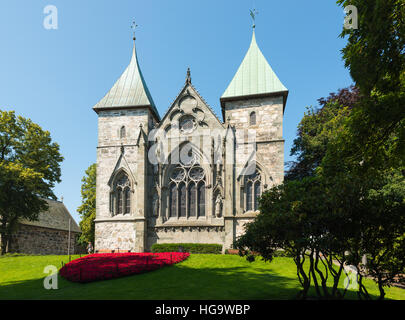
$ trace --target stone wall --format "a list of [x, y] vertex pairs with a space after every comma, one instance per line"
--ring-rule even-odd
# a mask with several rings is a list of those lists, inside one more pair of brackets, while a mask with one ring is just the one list
[[[148, 132], [148, 127], [150, 115], [148, 109], [138, 109], [136, 110], [128, 110], [106, 111], [100, 112], [98, 120], [98, 138], [97, 161], [97, 186], [96, 213], [97, 219], [111, 217], [109, 209], [109, 198], [110, 188], [108, 183], [115, 169], [122, 167], [129, 171], [129, 178], [135, 180], [138, 169], [137, 156], [138, 149], [136, 145], [140, 130], [141, 123], [144, 131]], [[125, 125], [125, 138], [120, 138], [120, 128]], [[124, 153], [125, 159], [120, 159], [121, 153], [121, 144], [125, 149]], [[132, 203], [136, 204], [138, 193], [133, 193]], [[143, 192], [143, 190], [135, 190], [139, 192]], [[135, 181], [130, 182], [135, 183]]]
[[[19, 225], [18, 230], [13, 234], [8, 252], [15, 252], [29, 254], [52, 255], [64, 255], [68, 254], [68, 231], [45, 228], [36, 226], [24, 225]], [[78, 252], [77, 240], [79, 233], [71, 232], [70, 247], [70, 254], [81, 253], [83, 252]]]
[[[259, 167], [262, 176], [261, 183], [262, 192], [274, 185], [282, 184], [284, 177], [284, 141], [282, 133], [283, 115], [283, 98], [280, 96], [276, 97], [270, 97], [249, 99], [245, 99], [237, 101], [229, 101], [225, 103], [225, 116], [229, 121], [231, 125], [235, 127], [237, 132], [244, 132], [245, 138], [248, 133], [256, 136], [256, 151], [254, 159]], [[236, 134], [236, 157], [237, 161], [236, 176], [238, 177], [242, 171], [246, 161], [250, 158], [252, 148], [241, 140], [242, 134]], [[236, 215], [245, 214], [244, 205], [245, 200], [243, 192], [240, 188], [240, 182], [235, 191]], [[250, 124], [250, 113], [256, 112], [256, 124]]]
[[[244, 225], [254, 219], [258, 211], [246, 211], [244, 207], [245, 199], [243, 181], [240, 177], [241, 170], [249, 159], [249, 148], [244, 148], [247, 141], [241, 141], [236, 134], [236, 142], [234, 147], [231, 133], [226, 139], [227, 146], [224, 151], [225, 161], [222, 167], [200, 163], [206, 174], [206, 215], [200, 219], [191, 218], [183, 219], [169, 218], [169, 194], [168, 187], [171, 166], [154, 167], [147, 161], [148, 144], [138, 140], [141, 123], [146, 134], [153, 124], [148, 109], [103, 111], [99, 113], [99, 143], [97, 153], [97, 200], [96, 237], [95, 250], [114, 250], [149, 251], [153, 243], [215, 243], [222, 244], [226, 250], [231, 247], [234, 240], [244, 232]], [[283, 182], [284, 162], [284, 141], [282, 135], [283, 109], [283, 97], [268, 97], [225, 102], [225, 118], [229, 120], [230, 125], [240, 131], [254, 132], [256, 144], [251, 144], [250, 148], [256, 148], [256, 160], [260, 170], [262, 192], [274, 185]], [[208, 128], [212, 130], [223, 130], [229, 123], [222, 124], [210, 110], [192, 87], [186, 87], [181, 94], [158, 126], [170, 133], [171, 124], [187, 113], [197, 116], [196, 125], [191, 133], [184, 134], [181, 139], [168, 139], [164, 144], [166, 156], [179, 146], [180, 140], [189, 141], [198, 146], [192, 139], [195, 135], [201, 142], [207, 136], [208, 148], [200, 160], [213, 157], [215, 149], [211, 141], [212, 132], [203, 131]], [[131, 209], [129, 214], [112, 215], [109, 206], [110, 183], [115, 171], [124, 170], [131, 181]], [[214, 215], [214, 201], [217, 193], [222, 194], [223, 204], [221, 217], [219, 221]], [[152, 212], [152, 205], [155, 193], [160, 195], [159, 212]], [[251, 125], [248, 120], [252, 111], [256, 112], [256, 124]], [[121, 139], [119, 133], [123, 124], [126, 128], [126, 137]], [[218, 146], [224, 143], [223, 137], [214, 135]], [[240, 167], [234, 168], [233, 161], [235, 157]], [[182, 109], [180, 113], [178, 103]]]
[[[168, 227], [166, 228], [160, 228], [156, 233], [156, 243], [203, 243], [224, 244], [224, 234], [223, 227], [178, 227], [172, 228]], [[149, 243], [153, 244], [152, 241]]]
[[136, 232], [135, 229], [135, 223], [131, 221], [106, 221], [104, 222], [99, 222], [94, 226], [96, 227], [95, 234], [95, 250], [101, 250], [105, 249], [116, 250], [120, 249], [125, 250], [137, 251], [135, 247]]

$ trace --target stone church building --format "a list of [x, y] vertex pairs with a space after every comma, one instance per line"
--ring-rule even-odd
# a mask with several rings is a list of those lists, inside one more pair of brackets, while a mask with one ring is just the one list
[[130, 64], [106, 95], [93, 108], [98, 116], [97, 173], [95, 236], [95, 249], [100, 251], [109, 250], [129, 250], [137, 252], [149, 251], [154, 243], [215, 243], [223, 245], [223, 250], [231, 248], [234, 240], [244, 232], [244, 225], [253, 220], [258, 213], [258, 197], [267, 189], [283, 181], [284, 163], [284, 142], [282, 134], [283, 117], [288, 91], [278, 78], [259, 49], [253, 30], [250, 46], [236, 73], [220, 99], [222, 119], [217, 116], [192, 84], [190, 71], [188, 69], [184, 86], [164, 115], [160, 116], [141, 71], [135, 46], [135, 38]]
[[77, 240], [81, 233], [81, 230], [72, 217], [63, 202], [49, 199], [45, 199], [48, 205], [48, 210], [39, 213], [37, 220], [33, 221], [25, 219], [19, 220], [18, 226], [17, 230], [13, 233], [7, 249], [8, 252], [14, 252], [27, 254], [44, 255], [61, 255], [82, 253], [83, 249], [78, 245]]

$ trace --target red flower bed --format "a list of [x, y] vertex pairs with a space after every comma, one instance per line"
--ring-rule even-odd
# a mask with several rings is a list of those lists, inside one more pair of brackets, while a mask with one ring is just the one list
[[173, 252], [166, 252], [164, 253], [104, 253], [92, 254], [72, 261], [61, 268], [59, 272], [62, 277], [74, 282], [89, 282], [99, 280], [103, 280], [141, 273], [158, 269], [166, 265], [174, 264], [183, 261], [189, 257], [189, 253]]

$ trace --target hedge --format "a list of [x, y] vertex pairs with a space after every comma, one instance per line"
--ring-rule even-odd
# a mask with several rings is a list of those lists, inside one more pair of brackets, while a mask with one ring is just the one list
[[[289, 254], [285, 251], [281, 249], [278, 249], [280, 250], [276, 250], [273, 254], [273, 257], [294, 257], [290, 254]], [[239, 250], [237, 249], [226, 249], [225, 252], [225, 254], [230, 254], [237, 255], [239, 254]], [[261, 254], [254, 252], [250, 252], [254, 255], [259, 255]]]
[[210, 254], [208, 253], [215, 254], [222, 254], [222, 245], [218, 244], [211, 244], [189, 243], [163, 243], [157, 244], [157, 243], [152, 245], [152, 251], [157, 253], [162, 252], [187, 252], [191, 253]]

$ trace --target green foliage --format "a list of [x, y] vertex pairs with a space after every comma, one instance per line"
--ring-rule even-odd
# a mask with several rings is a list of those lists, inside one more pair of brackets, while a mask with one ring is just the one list
[[[297, 268], [297, 275], [303, 289], [300, 293], [301, 298], [306, 299], [312, 280], [318, 296], [322, 298], [335, 298], [345, 296], [337, 288], [342, 272], [341, 267], [339, 272], [333, 274], [334, 281], [332, 289], [327, 288], [327, 282], [330, 269], [334, 271], [333, 260], [336, 259], [329, 248], [333, 248], [342, 255], [344, 250], [341, 233], [333, 234], [330, 226], [339, 229], [347, 223], [338, 212], [331, 212], [331, 200], [327, 191], [328, 189], [323, 180], [317, 177], [307, 177], [300, 180], [290, 181], [278, 186], [274, 187], [265, 193], [260, 200], [261, 212], [254, 221], [246, 225], [246, 232], [234, 243], [235, 247], [241, 250], [242, 255], [246, 255], [251, 261], [249, 250], [259, 252], [266, 261], [271, 261], [278, 254], [279, 249], [283, 249], [286, 255], [292, 256]], [[305, 260], [310, 260], [309, 268], [304, 268]], [[329, 255], [324, 258], [325, 252]]]
[[348, 36], [348, 42], [346, 46], [342, 51], [345, 62], [345, 66], [349, 68], [352, 77], [363, 93], [367, 94], [374, 90], [384, 93], [393, 92], [399, 93], [401, 86], [401, 77], [404, 70], [405, 60], [404, 50], [405, 46], [405, 8], [403, 0], [338, 0], [337, 3], [344, 7], [351, 5], [357, 6], [359, 29], [342, 29], [341, 37]]
[[82, 203], [77, 210], [81, 217], [81, 220], [79, 224], [82, 231], [82, 233], [79, 239], [79, 243], [86, 244], [90, 241], [94, 247], [95, 233], [95, 225], [94, 221], [96, 217], [96, 164], [91, 164], [85, 172], [85, 175], [82, 179], [81, 193], [82, 197]]
[[[277, 249], [283, 249], [294, 257], [297, 268], [297, 275], [302, 286], [301, 298], [305, 298], [312, 283], [318, 296], [327, 299], [345, 297], [346, 290], [337, 290], [345, 263], [354, 265], [359, 271], [357, 279], [359, 285], [358, 298], [363, 299], [370, 299], [370, 295], [364, 283], [363, 277], [370, 276], [378, 283], [381, 300], [385, 295], [384, 286], [390, 286], [395, 278], [404, 283], [405, 263], [405, 180], [403, 174], [404, 168], [370, 171], [366, 177], [357, 172], [345, 171], [337, 172], [332, 176], [321, 174], [297, 180], [288, 181], [265, 192], [260, 200], [261, 212], [254, 221], [246, 225], [246, 232], [233, 244], [251, 261], [250, 251], [259, 252], [265, 260], [270, 261], [276, 256]], [[333, 277], [333, 285], [331, 289], [327, 287], [328, 276]], [[365, 253], [368, 257], [367, 265], [363, 265], [362, 258]], [[304, 269], [305, 263], [309, 259], [309, 266]], [[351, 254], [345, 255], [346, 250]]]
[[193, 253], [206, 254], [220, 254], [222, 251], [222, 245], [218, 244], [212, 244], [190, 243], [165, 243], [157, 244], [157, 243], [152, 245], [152, 252], [176, 252], [182, 250], [185, 252]]
[[288, 180], [300, 179], [304, 177], [313, 176], [316, 170], [320, 165], [326, 153], [330, 141], [334, 139], [339, 129], [350, 114], [352, 109], [359, 99], [358, 89], [354, 87], [351, 87], [339, 90], [337, 94], [332, 93], [326, 98], [322, 98], [318, 100], [322, 108], [307, 107], [307, 111], [298, 126], [297, 138], [294, 141], [290, 154], [297, 157], [295, 161], [289, 163], [289, 169], [286, 173], [285, 179]]
[[284, 250], [276, 250], [273, 255], [273, 257], [292, 257], [292, 255], [286, 251]]
[[30, 120], [16, 115], [14, 111], [0, 111], [0, 215], [1, 253], [5, 253], [11, 237], [18, 224], [18, 220], [22, 218], [30, 220], [36, 220], [40, 211], [47, 210], [47, 203], [43, 198], [56, 198], [52, 190], [56, 182], [60, 182], [60, 162], [64, 159], [59, 152], [59, 145], [51, 140], [50, 133], [41, 129], [41, 127]]
[[376, 279], [380, 288], [381, 300], [385, 294], [383, 287], [390, 286], [397, 277], [399, 282], [405, 283], [405, 232], [404, 228], [405, 224], [405, 178], [400, 170], [392, 170], [379, 177], [379, 187], [370, 189], [367, 196], [364, 200], [364, 205], [367, 211], [364, 212], [362, 231], [362, 237], [360, 243], [362, 252], [367, 252], [367, 274]]
[[405, 8], [403, 0], [340, 0], [336, 2], [343, 7], [349, 5], [357, 6], [359, 18], [359, 28], [355, 30], [344, 28], [340, 36], [344, 37], [348, 36], [348, 43], [342, 51], [345, 64], [349, 69], [352, 77], [358, 87], [363, 97], [355, 109], [347, 126], [347, 131], [337, 140], [335, 151], [329, 156], [330, 160], [334, 159], [337, 153], [353, 166], [362, 160], [365, 168], [391, 165], [397, 167], [402, 165], [405, 154], [405, 115], [404, 111], [405, 97]]

